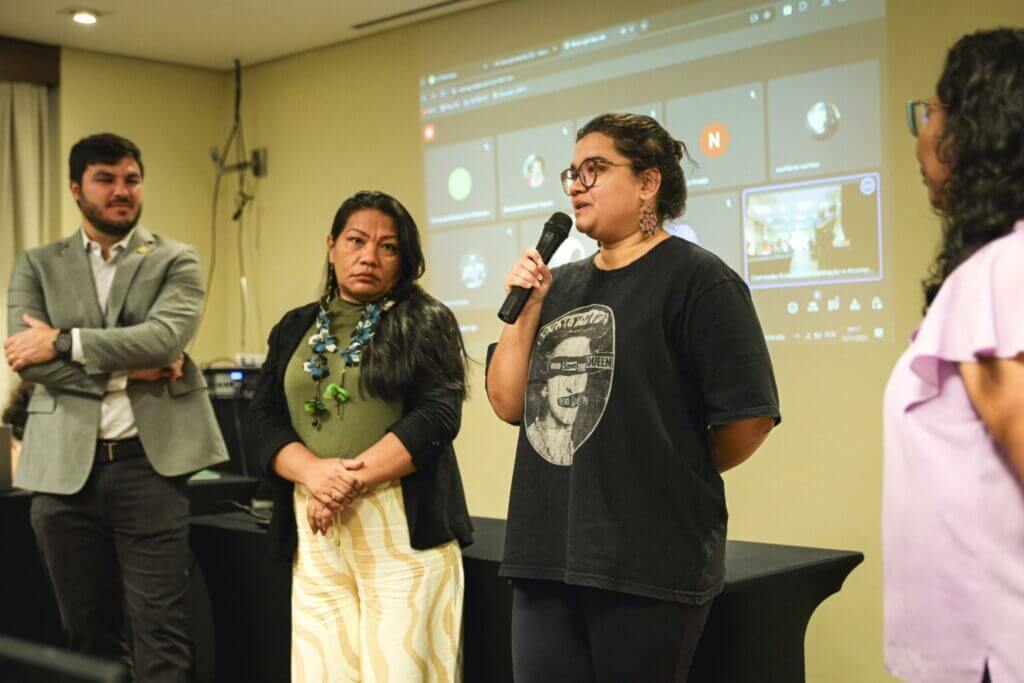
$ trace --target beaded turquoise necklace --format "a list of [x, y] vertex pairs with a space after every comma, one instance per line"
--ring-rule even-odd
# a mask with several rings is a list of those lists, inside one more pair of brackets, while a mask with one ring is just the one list
[[[360, 364], [363, 352], [373, 337], [382, 316], [395, 302], [390, 299], [384, 299], [378, 303], [367, 304], [351, 336], [347, 347], [339, 347], [338, 341], [331, 331], [331, 314], [323, 307], [319, 310], [316, 324], [318, 331], [307, 340], [312, 349], [312, 356], [303, 365], [303, 370], [311, 376], [315, 384], [313, 398], [304, 402], [305, 412], [311, 416], [312, 427], [320, 429], [322, 416], [327, 412], [327, 406], [321, 398], [334, 403], [338, 416], [341, 417], [344, 404], [350, 400], [352, 394], [343, 384], [346, 369]], [[321, 382], [329, 376], [328, 353], [337, 353], [342, 359], [341, 375], [336, 383], [329, 383], [321, 394]]]

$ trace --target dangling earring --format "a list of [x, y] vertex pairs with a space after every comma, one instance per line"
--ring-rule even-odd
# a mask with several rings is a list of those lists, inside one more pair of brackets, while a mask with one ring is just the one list
[[645, 202], [639, 213], [639, 219], [640, 227], [646, 238], [652, 237], [659, 226], [657, 216], [652, 209], [649, 201]]

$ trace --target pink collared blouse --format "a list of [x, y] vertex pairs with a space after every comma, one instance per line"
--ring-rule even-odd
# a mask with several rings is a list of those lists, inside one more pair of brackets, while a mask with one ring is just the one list
[[891, 672], [907, 681], [934, 683], [980, 683], [987, 662], [993, 683], [1024, 683], [1024, 487], [971, 404], [957, 366], [985, 355], [1011, 359], [1024, 351], [1024, 220], [1020, 220], [1011, 233], [986, 245], [956, 269], [946, 280], [888, 381], [884, 404], [883, 564], [884, 578], [885, 658]]

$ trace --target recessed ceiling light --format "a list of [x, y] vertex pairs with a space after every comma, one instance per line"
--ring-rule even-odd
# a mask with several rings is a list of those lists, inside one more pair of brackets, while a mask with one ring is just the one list
[[107, 11], [100, 11], [79, 6], [70, 6], [56, 11], [59, 14], [69, 16], [74, 22], [80, 25], [90, 26], [96, 24], [100, 18], [104, 17], [111, 13]]

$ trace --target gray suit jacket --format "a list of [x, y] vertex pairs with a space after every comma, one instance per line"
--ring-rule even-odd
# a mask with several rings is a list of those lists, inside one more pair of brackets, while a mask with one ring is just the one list
[[[113, 371], [167, 366], [181, 353], [198, 328], [205, 296], [197, 256], [193, 247], [152, 234], [140, 225], [120, 258], [104, 317], [96, 296], [92, 272], [80, 234], [20, 254], [13, 271], [8, 296], [8, 330], [11, 335], [26, 328], [22, 316], [25, 312], [58, 328], [80, 328], [86, 365], [59, 360], [22, 369], [21, 378], [38, 384], [28, 407], [29, 415], [14, 485], [28, 490], [71, 495], [83, 487], [93, 466], [102, 399], [109, 375]], [[166, 477], [185, 474], [228, 459], [206, 390], [204, 378], [190, 358], [186, 358], [183, 378], [177, 382], [130, 382], [127, 390], [141, 442], [155, 470]]]

